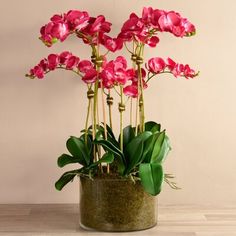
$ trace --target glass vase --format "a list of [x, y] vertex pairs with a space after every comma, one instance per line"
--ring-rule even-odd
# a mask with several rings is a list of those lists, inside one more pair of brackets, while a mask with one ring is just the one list
[[93, 180], [85, 177], [80, 177], [80, 223], [81, 227], [88, 230], [107, 231], [112, 231], [116, 232], [125, 231], [134, 231], [147, 229], [155, 226], [157, 222], [157, 201], [156, 197], [152, 196], [145, 192], [139, 180], [134, 182], [131, 179], [108, 176], [106, 177], [94, 177]]

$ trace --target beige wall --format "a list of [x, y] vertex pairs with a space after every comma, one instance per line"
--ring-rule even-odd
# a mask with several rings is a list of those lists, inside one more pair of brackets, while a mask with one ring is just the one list
[[187, 62], [201, 71], [201, 76], [197, 79], [188, 81], [171, 78], [163, 76], [153, 81], [146, 94], [146, 110], [148, 118], [161, 122], [168, 132], [170, 137], [173, 149], [165, 165], [166, 171], [176, 175], [178, 184], [184, 189], [180, 191], [174, 191], [165, 186], [160, 199], [160, 204], [200, 204], [209, 205], [236, 204], [236, 111], [235, 107], [236, 93], [235, 63], [236, 41], [236, 1], [232, 0], [219, 1], [209, 0], [200, 1], [186, 0], [171, 1], [117, 0], [91, 0], [81, 1], [71, 0], [63, 1], [49, 0], [33, 1], [27, 0], [15, 1], [11, 0], [6, 1], [1, 0], [0, 29], [0, 53], [1, 57], [0, 72], [0, 203], [49, 203], [78, 202], [78, 186], [77, 181], [67, 187], [61, 192], [57, 192], [54, 188], [54, 181], [64, 172], [56, 166], [57, 156], [65, 151], [65, 141], [69, 135], [77, 135], [82, 128], [85, 116], [84, 87], [80, 80], [73, 75], [62, 71], [49, 74], [45, 80], [33, 81], [24, 78], [25, 71], [51, 52], [59, 52], [65, 49], [72, 50], [82, 58], [87, 58], [88, 49], [73, 38], [62, 44], [58, 44], [49, 49], [43, 46], [37, 38], [40, 26], [47, 22], [50, 16], [55, 13], [77, 8], [87, 10], [93, 15], [105, 14], [114, 24], [114, 34], [132, 10], [140, 14], [142, 6], [149, 5], [156, 8], [173, 9], [180, 12], [196, 24], [198, 31], [197, 36], [189, 39], [178, 39], [166, 34], [161, 36], [162, 42], [155, 50], [147, 50], [147, 57], [158, 55], [165, 57], [170, 56], [181, 62]]

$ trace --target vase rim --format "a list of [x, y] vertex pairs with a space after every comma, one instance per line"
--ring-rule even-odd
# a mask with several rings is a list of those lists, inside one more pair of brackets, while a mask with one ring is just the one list
[[136, 182], [140, 182], [140, 180], [131, 181], [133, 180], [130, 178], [123, 177], [117, 176], [95, 176], [91, 178], [84, 176], [80, 176], [80, 178], [81, 178], [93, 181], [95, 180], [96, 181], [116, 181], [123, 182], [121, 181], [127, 182], [131, 182], [135, 183]]

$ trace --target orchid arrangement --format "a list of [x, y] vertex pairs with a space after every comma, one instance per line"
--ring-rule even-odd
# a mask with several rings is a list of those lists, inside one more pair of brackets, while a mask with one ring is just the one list
[[[62, 154], [58, 159], [59, 168], [74, 163], [80, 164], [80, 168], [71, 171], [65, 172], [55, 184], [56, 189], [60, 190], [76, 176], [80, 175], [92, 178], [98, 175], [112, 175], [124, 178], [130, 178], [135, 181], [140, 180], [145, 191], [153, 195], [159, 194], [164, 179], [172, 188], [178, 188], [170, 179], [174, 176], [164, 173], [162, 164], [170, 149], [169, 141], [165, 130], [161, 130], [161, 125], [153, 121], [145, 122], [145, 114], [144, 91], [148, 88], [150, 80], [159, 75], [165, 73], [171, 74], [177, 78], [194, 78], [199, 74], [187, 64], [178, 63], [170, 58], [164, 59], [160, 57], [151, 58], [144, 63], [144, 46], [155, 47], [159, 44], [159, 33], [167, 32], [177, 37], [189, 37], [195, 35], [195, 26], [185, 18], [175, 11], [167, 11], [144, 7], [141, 17], [132, 12], [129, 18], [123, 25], [119, 34], [114, 38], [108, 35], [111, 29], [111, 25], [102, 14], [97, 17], [91, 17], [87, 11], [71, 10], [64, 14], [56, 14], [50, 20], [40, 31], [40, 40], [49, 48], [59, 41], [64, 42], [68, 37], [73, 35], [91, 48], [91, 59], [82, 59], [68, 51], [57, 54], [51, 54], [46, 58], [42, 59], [26, 76], [32, 79], [36, 78], [43, 79], [47, 73], [57, 69], [63, 69], [73, 72], [85, 83], [87, 90], [88, 105], [84, 128], [80, 137], [71, 136], [66, 143], [67, 148], [70, 154]], [[119, 101], [117, 105], [120, 119], [120, 130], [118, 138], [114, 135], [112, 114], [114, 103], [114, 93], [118, 94]], [[130, 54], [130, 65], [124, 56], [119, 56], [109, 61], [107, 57], [109, 53], [119, 51], [124, 47]], [[123, 116], [129, 100], [130, 125], [124, 127]], [[99, 121], [98, 106], [100, 100], [102, 105], [102, 122]]]

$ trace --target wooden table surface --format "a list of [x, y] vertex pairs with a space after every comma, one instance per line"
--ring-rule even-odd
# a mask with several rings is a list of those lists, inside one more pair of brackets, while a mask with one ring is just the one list
[[85, 231], [79, 227], [78, 205], [74, 204], [39, 204], [37, 205], [0, 205], [0, 235], [8, 236], [12, 236], [16, 235], [21, 236], [39, 235], [44, 236], [69, 235], [67, 236], [98, 235], [123, 235], [127, 236], [131, 235], [136, 236], [136, 235], [165, 236], [236, 236], [236, 206], [218, 207], [186, 206], [159, 206], [158, 222], [158, 226], [149, 230], [129, 233], [108, 233]]

